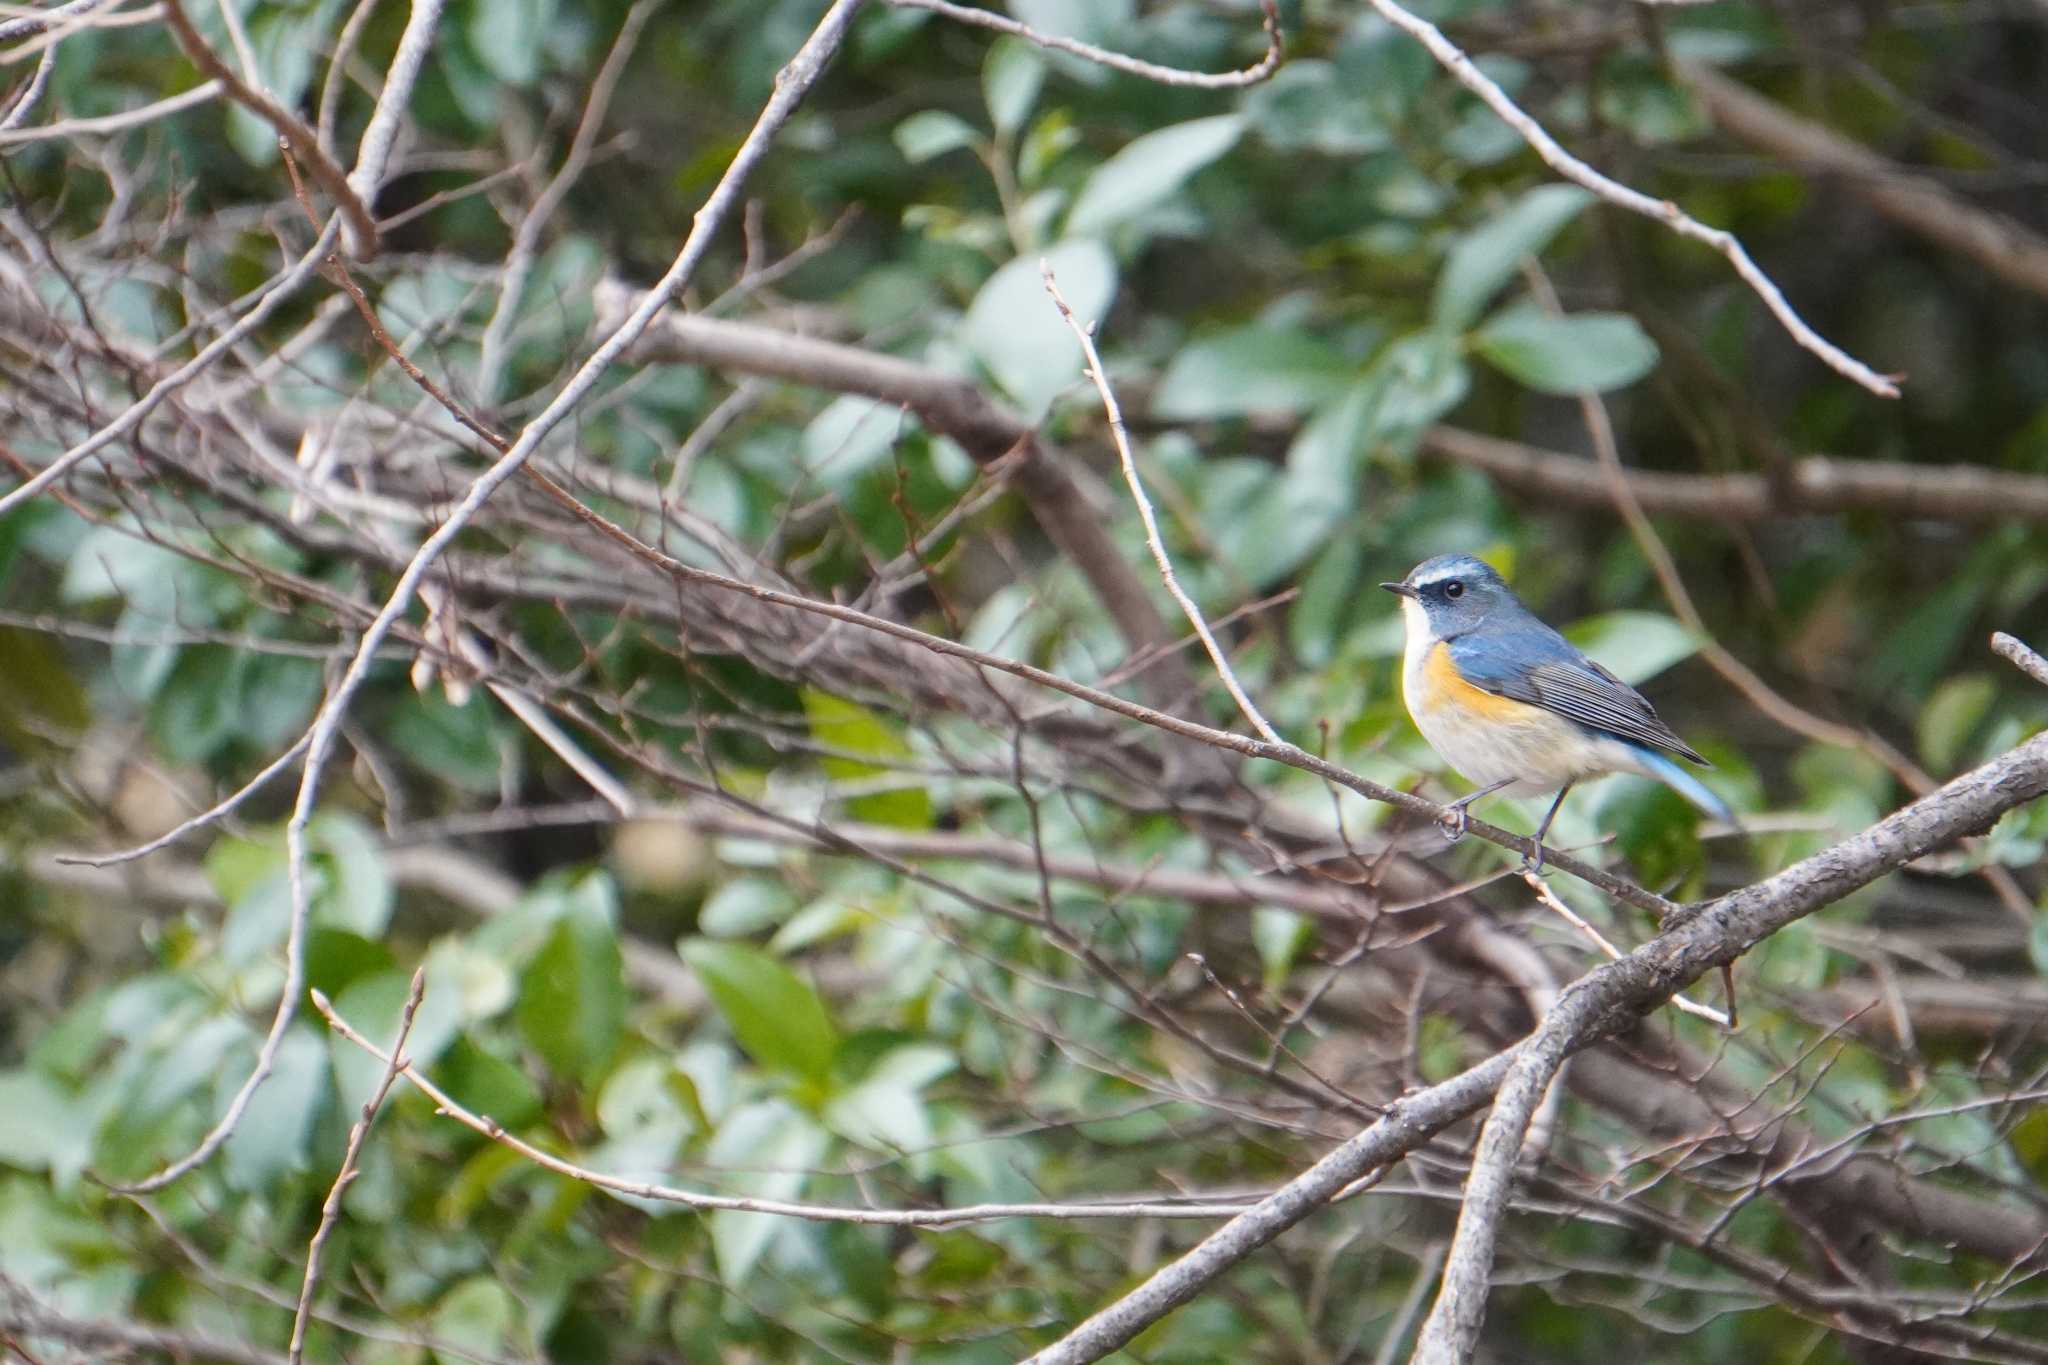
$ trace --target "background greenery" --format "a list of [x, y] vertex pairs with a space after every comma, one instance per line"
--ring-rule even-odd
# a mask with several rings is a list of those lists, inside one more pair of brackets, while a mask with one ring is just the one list
[[[1590, 461], [1580, 390], [1600, 390], [1634, 469], [1779, 478], [1803, 455], [2048, 476], [2048, 304], [1882, 217], [1857, 186], [1721, 137], [1672, 64], [1704, 61], [2018, 227], [2048, 231], [2048, 11], [2029, 3], [1439, 3], [1420, 6], [1577, 154], [1745, 240], [1809, 321], [1906, 388], [1876, 400], [1796, 348], [1718, 256], [1564, 185], [1416, 45], [1351, 0], [1283, 4], [1287, 64], [1246, 92], [1173, 89], [877, 2], [752, 184], [751, 231], [727, 230], [689, 302], [965, 375], [1048, 433], [1155, 589], [1078, 350], [1040, 288], [1041, 258], [1098, 332], [1184, 581], [1226, 632], [1238, 670], [1282, 732], [1371, 778], [1457, 792], [1400, 710], [1397, 614], [1372, 584], [1450, 549], [1485, 553], [1536, 608], [1653, 696], [1754, 830], [1705, 839], [1682, 801], [1626, 778], [1575, 795], [1557, 834], [1675, 897], [1751, 882], [1908, 800], [1897, 762], [1779, 724], [1699, 657], [1710, 638], [1811, 714], [1875, 736], [1939, 780], [2041, 728], [2048, 698], [1985, 651], [1990, 629], [2043, 634], [2042, 507], [1919, 516], [1910, 502], [1655, 519], [1707, 628], [1685, 629], [1615, 508], [1480, 470], [1432, 432], [1438, 422]], [[1352, 1104], [1446, 1075], [1527, 1027], [1521, 994], [1417, 930], [1360, 929], [1246, 895], [1234, 906], [1060, 876], [982, 853], [841, 856], [739, 817], [766, 811], [882, 836], [996, 840], [1062, 859], [1243, 878], [1265, 866], [1107, 768], [1035, 755], [971, 708], [947, 715], [909, 674], [861, 688], [746, 639], [677, 633], [671, 588], [606, 597], [619, 567], [515, 491], [463, 544], [451, 584], [505, 670], [662, 815], [623, 823], [488, 690], [415, 689], [397, 647], [360, 698], [316, 821], [310, 981], [371, 1033], [388, 1036], [417, 966], [427, 989], [410, 1050], [456, 1097], [545, 1148], [602, 1170], [726, 1192], [896, 1207], [1264, 1190], [1358, 1125]], [[0, 1300], [24, 1359], [104, 1358], [22, 1314], [146, 1324], [281, 1353], [318, 1211], [379, 1066], [307, 1016], [221, 1156], [153, 1197], [110, 1191], [191, 1148], [246, 1074], [283, 979], [285, 783], [139, 866], [83, 869], [59, 854], [134, 845], [246, 780], [298, 734], [393, 568], [377, 540], [423, 535], [395, 512], [293, 515], [294, 491], [247, 462], [326, 432], [344, 488], [424, 508], [462, 489], [478, 460], [317, 281], [208, 381], [66, 487], [1, 521]], [[327, 1254], [312, 1360], [1013, 1360], [1211, 1226], [1176, 1219], [1021, 1219], [919, 1232], [676, 1210], [550, 1175], [448, 1121], [401, 1084], [377, 1124]], [[476, 379], [513, 226], [560, 159], [626, 7], [601, 0], [453, 0], [438, 34], [381, 218], [418, 207], [359, 276], [392, 335], [458, 396], [516, 427], [589, 349], [598, 282], [658, 274], [821, 6], [813, 0], [676, 0], [652, 7], [586, 172], [548, 225], [492, 391]], [[606, 479], [669, 485], [679, 448], [723, 407], [674, 487], [679, 555], [764, 575], [1086, 680], [1115, 678], [1129, 647], [1073, 562], [963, 448], [892, 405], [708, 369], [623, 365], [546, 449], [584, 494], [656, 538], [662, 513]], [[2048, 936], [2033, 913], [2048, 807], [2034, 807], [1972, 846], [1789, 929], [1745, 962], [1742, 1032], [1660, 1016], [1628, 1055], [1710, 1066], [1744, 1142], [1788, 1125], [2033, 1217], [2044, 1207], [2048, 1132], [2027, 1101], [2042, 1076]], [[1880, 1229], [1876, 1256], [1844, 1265], [1830, 1220], [1750, 1193], [1757, 1168], [1574, 1090], [1551, 1143], [1550, 1189], [1510, 1223], [1487, 1340], [1498, 1361], [1890, 1359], [1669, 1230], [1710, 1228], [1759, 1262], [1995, 1329], [2013, 1352], [2048, 1351], [2034, 1268]], [[4, 457], [38, 465], [110, 418], [308, 240], [266, 125], [216, 102], [136, 129], [5, 145]], [[1134, 1345], [1142, 1361], [1393, 1359], [1455, 1215], [1462, 1131], [1373, 1191], [1319, 1216]], [[1011, 0], [1017, 17], [1163, 63], [1216, 72], [1257, 59], [1257, 11], [1232, 0]], [[38, 122], [133, 109], [197, 81], [159, 24], [68, 37]], [[1442, 842], [1291, 771], [1248, 766], [1243, 781], [1376, 849], [1392, 837], [1453, 883], [1501, 870], [1499, 849]], [[267, 87], [311, 110], [347, 7], [317, 0], [240, 7]], [[1569, 981], [1593, 956], [1510, 880], [1471, 894]], [[337, 107], [351, 147], [407, 15], [393, 3], [371, 13]], [[1566, 877], [1554, 889], [1625, 944], [1646, 926]], [[722, 292], [811, 240], [789, 274]], [[1652, 1210], [1666, 1231], [1606, 1215], [1602, 1203]]]

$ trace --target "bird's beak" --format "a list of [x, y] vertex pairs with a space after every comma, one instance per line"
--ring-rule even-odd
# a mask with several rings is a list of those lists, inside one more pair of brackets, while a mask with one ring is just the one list
[[1417, 595], [1415, 590], [1404, 582], [1382, 582], [1378, 585], [1385, 590], [1405, 598], [1414, 599]]

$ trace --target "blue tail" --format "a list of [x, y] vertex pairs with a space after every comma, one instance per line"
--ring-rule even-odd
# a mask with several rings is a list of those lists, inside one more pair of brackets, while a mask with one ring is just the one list
[[1638, 746], [1630, 746], [1635, 749], [1646, 773], [1663, 782], [1706, 814], [1730, 825], [1737, 823], [1734, 813], [1724, 801], [1675, 760], [1663, 754]]

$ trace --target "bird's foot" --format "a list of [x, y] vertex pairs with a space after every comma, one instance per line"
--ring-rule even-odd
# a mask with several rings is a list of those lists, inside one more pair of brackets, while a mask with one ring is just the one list
[[1449, 843], [1456, 843], [1465, 836], [1469, 829], [1470, 818], [1468, 806], [1462, 802], [1456, 802], [1447, 807], [1448, 814], [1439, 818], [1438, 824]]
[[1545, 868], [1546, 847], [1538, 840], [1535, 845], [1534, 854], [1524, 853], [1518, 871], [1521, 875], [1534, 876], [1541, 876]]

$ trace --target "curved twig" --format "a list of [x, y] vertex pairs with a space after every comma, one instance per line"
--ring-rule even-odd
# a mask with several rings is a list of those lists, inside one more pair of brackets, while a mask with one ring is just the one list
[[1267, 80], [1282, 62], [1283, 46], [1275, 0], [1260, 0], [1268, 48], [1257, 64], [1239, 71], [1213, 74], [1189, 71], [1145, 61], [1063, 36], [1043, 33], [1004, 15], [943, 0], [887, 0], [894, 7], [929, 11], [957, 21], [986, 28], [1160, 84], [1185, 88], [1221, 90], [1244, 88]]

